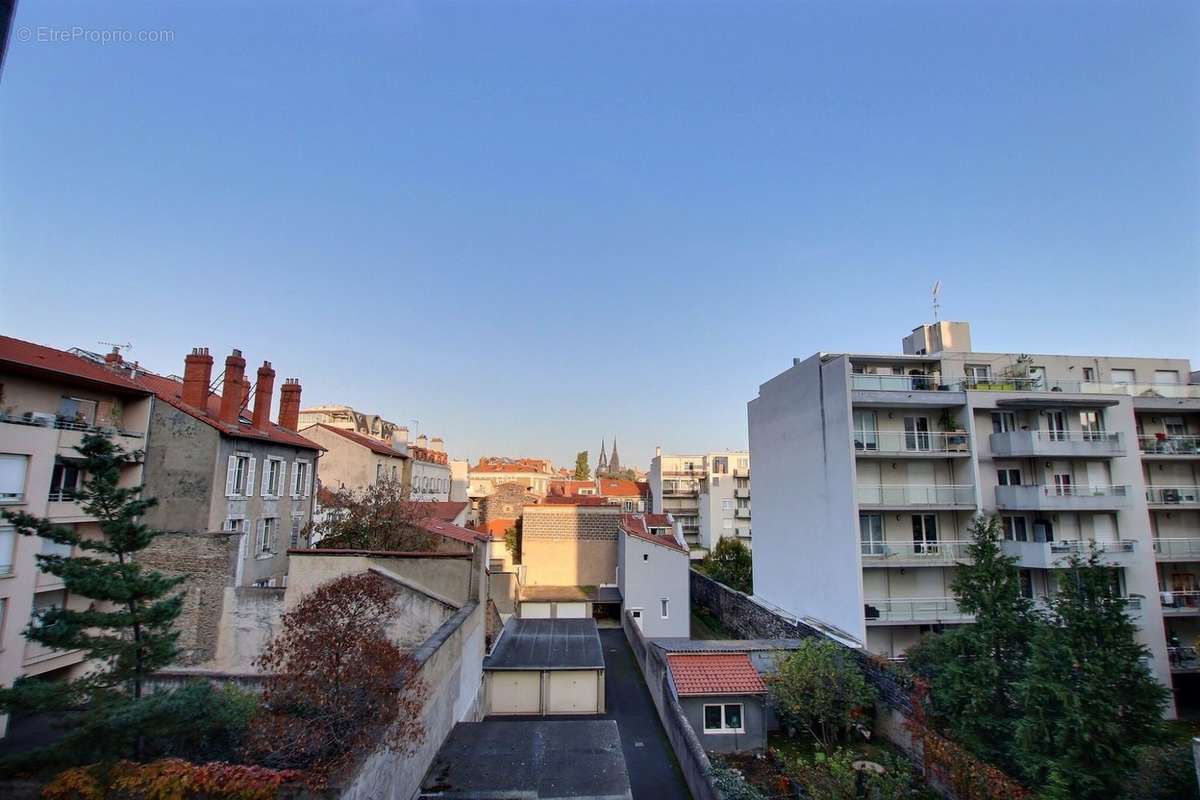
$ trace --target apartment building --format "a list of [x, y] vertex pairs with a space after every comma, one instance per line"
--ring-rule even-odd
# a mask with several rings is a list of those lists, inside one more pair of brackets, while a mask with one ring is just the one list
[[1168, 655], [1164, 625], [1178, 625], [1180, 638], [1200, 633], [1188, 618], [1200, 619], [1200, 598], [1185, 575], [1200, 576], [1196, 436], [1200, 429], [1200, 386], [1189, 385], [1187, 360], [974, 352], [967, 323], [941, 322], [922, 326], [904, 339], [903, 354], [817, 353], [763, 384], [747, 409], [757, 488], [754, 581], [756, 595], [796, 615], [840, 628], [879, 654], [897, 658], [924, 633], [971, 620], [957, 608], [950, 589], [975, 514], [998, 515], [1003, 523], [1005, 552], [1018, 558], [1024, 592], [1036, 602], [1054, 590], [1057, 570], [1071, 552], [1086, 553], [1094, 542], [1114, 569], [1161, 683], [1171, 686], [1172, 659]]
[[656, 448], [656, 454], [651, 463], [649, 478], [652, 512], [657, 513], [670, 513], [679, 524], [694, 558], [702, 558], [722, 537], [737, 537], [749, 546], [751, 542], [750, 451], [731, 451], [692, 455], [669, 455]]
[[498, 457], [485, 457], [469, 469], [468, 478], [469, 487], [468, 492], [472, 498], [480, 498], [490, 495], [501, 485], [511, 483], [520, 484], [531, 493], [539, 497], [544, 497], [549, 491], [551, 483], [560, 479], [551, 462], [547, 459], [524, 458], [514, 459]]
[[406, 472], [407, 454], [393, 447], [389, 442], [360, 434], [347, 428], [320, 423], [301, 428], [300, 434], [321, 447], [325, 452], [322, 457], [320, 478], [322, 487], [335, 491], [343, 489], [355, 491], [388, 481], [401, 484]]
[[[87, 432], [102, 432], [128, 452], [145, 449], [153, 393], [93, 362], [71, 353], [0, 335], [0, 509], [28, 513], [74, 529], [82, 536], [100, 536], [98, 523], [69, 494], [85, 479], [76, 447]], [[0, 519], [0, 686], [10, 687], [17, 678], [42, 675], [70, 677], [83, 668], [83, 652], [54, 650], [24, 639], [23, 630], [38, 611], [53, 607], [86, 608], [90, 600], [69, 596], [59, 579], [37, 569], [37, 553], [69, 555], [71, 549], [38, 537], [22, 536]], [[142, 461], [122, 467], [121, 485], [134, 487], [143, 481]], [[0, 715], [0, 736], [4, 735], [8, 718]]]

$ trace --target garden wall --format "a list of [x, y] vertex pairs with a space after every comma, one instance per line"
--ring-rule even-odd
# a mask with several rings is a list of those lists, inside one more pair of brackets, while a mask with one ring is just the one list
[[659, 716], [694, 800], [722, 800], [722, 796], [713, 784], [708, 774], [710, 761], [670, 687], [669, 670], [661, 651], [647, 644], [641, 632], [627, 611], [622, 617], [623, 629], [644, 677]]

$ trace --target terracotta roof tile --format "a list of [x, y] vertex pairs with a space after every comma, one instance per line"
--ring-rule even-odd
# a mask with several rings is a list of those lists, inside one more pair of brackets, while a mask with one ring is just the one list
[[766, 686], [746, 653], [670, 653], [667, 657], [678, 696], [761, 694], [766, 693]]
[[466, 507], [467, 503], [463, 501], [428, 501], [424, 504], [430, 506], [434, 518], [447, 522], [453, 522]]
[[638, 497], [642, 494], [635, 481], [624, 479], [619, 479], [601, 478], [600, 484], [599, 494], [603, 496], [618, 497]]
[[317, 423], [305, 429], [318, 428], [331, 432], [381, 455], [402, 459], [409, 458], [406, 454], [395, 449], [381, 440], [371, 438], [350, 430], [336, 427], [323, 423]]
[[19, 368], [24, 368], [100, 385], [127, 393], [150, 395], [151, 391], [95, 362], [69, 352], [6, 336], [0, 336], [0, 361]]
[[[622, 530], [628, 534], [686, 553], [689, 551], [674, 537], [672, 520], [668, 514], [624, 514], [621, 519], [620, 526]], [[656, 533], [655, 530], [668, 529], [667, 533]]]
[[434, 517], [432, 517], [418, 523], [430, 532], [468, 544], [488, 541], [489, 537], [479, 532], [458, 526]]

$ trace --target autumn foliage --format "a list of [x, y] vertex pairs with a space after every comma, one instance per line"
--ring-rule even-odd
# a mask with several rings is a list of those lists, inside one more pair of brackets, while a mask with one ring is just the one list
[[181, 759], [167, 758], [144, 764], [124, 761], [112, 765], [74, 768], [61, 773], [41, 791], [41, 800], [102, 800], [106, 798], [119, 797], [143, 800], [189, 800], [201, 798], [205, 800], [269, 800], [276, 797], [280, 787], [301, 780], [299, 772], [217, 762], [197, 766]]
[[394, 586], [376, 573], [361, 573], [338, 578], [305, 595], [294, 609], [284, 614], [281, 627], [256, 662], [267, 676], [260, 712], [251, 723], [248, 748], [255, 762], [277, 769], [303, 769], [316, 776], [333, 774], [370, 751], [381, 747], [405, 752], [423, 739], [424, 731], [420, 720], [426, 691], [417, 662], [388, 639], [387, 626], [396, 615]]
[[336, 491], [322, 491], [323, 519], [314, 528], [314, 540], [317, 548], [332, 548], [424, 552], [435, 549], [439, 538], [424, 527], [432, 512], [432, 504], [411, 500], [406, 489], [398, 481], [384, 480], [360, 490], [341, 489]]

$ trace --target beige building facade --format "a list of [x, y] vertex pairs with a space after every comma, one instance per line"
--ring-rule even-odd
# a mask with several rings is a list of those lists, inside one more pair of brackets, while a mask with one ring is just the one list
[[524, 586], [612, 586], [616, 585], [617, 543], [622, 507], [614, 505], [556, 505], [528, 505], [524, 507], [522, 532], [521, 561], [524, 571]]
[[664, 454], [658, 447], [649, 474], [652, 507], [653, 513], [670, 513], [680, 526], [694, 558], [702, 558], [723, 537], [735, 537], [750, 546], [752, 541], [750, 484], [750, 452], [741, 450], [689, 455]]

